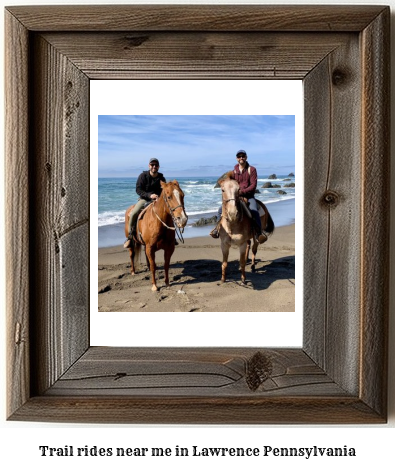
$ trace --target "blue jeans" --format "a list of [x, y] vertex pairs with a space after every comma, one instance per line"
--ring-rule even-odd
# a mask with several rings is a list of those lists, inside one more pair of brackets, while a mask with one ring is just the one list
[[[252, 198], [248, 199], [249, 209], [254, 220], [259, 228], [260, 234], [262, 231], [262, 226], [261, 221], [258, 210], [257, 203], [255, 198]], [[219, 221], [222, 215], [222, 205], [221, 205], [218, 210], [217, 217], [218, 221]]]

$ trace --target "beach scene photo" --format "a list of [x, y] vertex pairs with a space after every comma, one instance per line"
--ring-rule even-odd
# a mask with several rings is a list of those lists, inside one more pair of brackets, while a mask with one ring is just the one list
[[[98, 206], [97, 211], [98, 255], [98, 312], [295, 312], [295, 206], [297, 182], [295, 172], [295, 116], [289, 115], [98, 115]], [[165, 286], [163, 250], [156, 253], [158, 292], [151, 292], [151, 277], [144, 256], [140, 257], [141, 264], [133, 276], [130, 271], [129, 251], [123, 247], [125, 240], [125, 210], [140, 199], [136, 189], [137, 179], [142, 172], [149, 171], [149, 161], [154, 158], [158, 160], [159, 168], [167, 182], [176, 180], [184, 194], [184, 205], [188, 220], [185, 227], [176, 236], [177, 244], [171, 258], [169, 272], [170, 286]], [[241, 283], [239, 265], [239, 249], [235, 245], [230, 248], [226, 281], [221, 283], [221, 267], [222, 261], [221, 240], [209, 236], [218, 221], [218, 210], [222, 203], [222, 192], [216, 181], [225, 173], [234, 169], [238, 162], [236, 155], [241, 148], [246, 152], [248, 165], [257, 170], [256, 198], [265, 204], [274, 222], [275, 231], [258, 247], [255, 270], [251, 270], [251, 260], [246, 261], [246, 283]]]

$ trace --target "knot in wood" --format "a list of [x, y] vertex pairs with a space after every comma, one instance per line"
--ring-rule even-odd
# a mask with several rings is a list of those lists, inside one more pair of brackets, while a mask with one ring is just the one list
[[326, 190], [321, 199], [321, 204], [327, 207], [336, 207], [339, 202], [340, 198], [338, 194], [334, 191], [330, 190]]
[[247, 361], [246, 378], [246, 382], [251, 391], [256, 391], [260, 385], [270, 377], [272, 373], [273, 369], [273, 365], [270, 357], [258, 351]]
[[149, 38], [149, 36], [140, 36], [136, 37], [130, 36], [126, 36], [125, 38], [128, 43], [125, 47], [124, 45], [124, 50], [129, 50], [127, 49], [138, 47], [148, 40]]
[[337, 68], [333, 71], [332, 76], [332, 81], [333, 85], [338, 86], [342, 86], [346, 84], [348, 80], [348, 73], [344, 70]]

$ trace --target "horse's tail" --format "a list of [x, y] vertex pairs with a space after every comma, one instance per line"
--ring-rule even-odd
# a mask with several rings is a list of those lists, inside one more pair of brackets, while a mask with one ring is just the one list
[[141, 260], [141, 256], [142, 248], [141, 250], [142, 245], [139, 243], [135, 241], [134, 240], [134, 245], [133, 249], [134, 255], [134, 263], [136, 267], [141, 267], [142, 263]]
[[265, 214], [264, 218], [265, 224], [263, 228], [263, 229], [269, 236], [274, 233], [275, 227], [274, 222], [268, 210], [266, 205], [260, 201], [258, 201], [264, 210]]
[[265, 232], [268, 233], [269, 236], [274, 232], [275, 228], [274, 222], [269, 212], [267, 210], [267, 219], [266, 223]]

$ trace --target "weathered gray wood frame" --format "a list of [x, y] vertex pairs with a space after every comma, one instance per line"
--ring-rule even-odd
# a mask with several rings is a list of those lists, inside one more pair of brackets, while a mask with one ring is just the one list
[[[372, 6], [100, 6], [12, 7], [6, 8], [6, 121], [7, 373], [8, 419], [40, 421], [154, 423], [384, 423], [387, 416], [387, 357], [389, 210], [389, 7]], [[114, 78], [237, 79], [303, 79], [305, 98], [305, 248], [304, 337], [302, 349], [168, 349], [89, 347], [89, 80]]]

